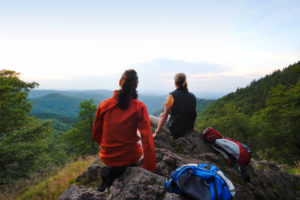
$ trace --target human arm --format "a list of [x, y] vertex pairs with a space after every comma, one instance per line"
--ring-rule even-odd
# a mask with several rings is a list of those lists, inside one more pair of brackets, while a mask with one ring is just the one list
[[154, 143], [152, 133], [149, 117], [148, 112], [145, 105], [141, 104], [138, 110], [139, 110], [138, 115], [138, 130], [140, 131], [143, 149], [144, 155], [144, 159], [142, 167], [152, 172], [154, 172], [156, 165], [156, 159]]
[[101, 143], [103, 131], [103, 115], [102, 117], [101, 112], [100, 105], [97, 110], [95, 118], [93, 127], [92, 132], [92, 136], [93, 140], [99, 144], [100, 145]]
[[157, 127], [155, 131], [154, 137], [156, 137], [157, 133], [161, 131], [161, 129], [165, 123], [168, 117], [169, 110], [170, 110], [174, 103], [174, 99], [172, 94], [169, 94], [164, 104], [164, 110], [163, 112], [160, 116], [160, 120]]
[[162, 127], [165, 123], [167, 119], [170, 108], [169, 109], [166, 105], [163, 112], [160, 116], [160, 120], [157, 127], [155, 131], [154, 137], [156, 137], [157, 133], [160, 132], [160, 131]]

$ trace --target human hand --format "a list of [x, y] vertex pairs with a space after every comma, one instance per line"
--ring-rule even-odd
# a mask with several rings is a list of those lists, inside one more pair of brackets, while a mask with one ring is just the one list
[[155, 138], [160, 131], [157, 127], [153, 135], [153, 138]]
[[155, 138], [157, 136], [157, 132], [154, 132], [153, 134], [153, 138]]

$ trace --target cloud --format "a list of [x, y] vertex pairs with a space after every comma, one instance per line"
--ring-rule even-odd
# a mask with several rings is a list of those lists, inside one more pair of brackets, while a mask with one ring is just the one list
[[224, 93], [234, 92], [237, 88], [241, 88], [247, 86], [251, 81], [255, 79], [260, 78], [260, 76], [256, 74], [240, 75], [241, 76], [235, 75], [213, 74], [215, 75], [209, 75], [201, 77], [193, 77], [190, 81], [189, 88], [193, 91], [198, 92], [196, 93], [201, 94], [201, 92], [226, 92]]
[[165, 58], [159, 58], [150, 62], [140, 63], [136, 63], [127, 67], [136, 69], [140, 78], [140, 83], [139, 87], [141, 91], [162, 92], [169, 92], [174, 90], [174, 76], [176, 73], [183, 72], [187, 75], [187, 79], [189, 87], [192, 91], [197, 92], [205, 91], [206, 92], [229, 92], [233, 91], [237, 88], [246, 86], [248, 84], [254, 79], [259, 77], [259, 75], [254, 73], [250, 74], [243, 74], [236, 72], [229, 66], [221, 65], [212, 63], [202, 62], [188, 62], [181, 60], [173, 60]]
[[149, 62], [137, 63], [126, 66], [128, 68], [132, 68], [137, 71], [140, 78], [140, 86], [141, 90], [152, 91], [158, 90], [163, 91], [171, 91], [174, 87], [173, 79], [175, 74], [182, 72], [186, 74], [188, 78], [200, 73], [204, 74], [211, 73], [215, 73], [227, 70], [228, 67], [223, 66], [204, 62], [188, 62], [181, 60], [175, 60], [164, 58], [159, 58], [153, 60]]

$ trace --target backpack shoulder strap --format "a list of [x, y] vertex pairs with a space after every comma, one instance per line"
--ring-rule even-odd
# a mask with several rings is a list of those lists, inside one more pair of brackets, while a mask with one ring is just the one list
[[216, 151], [220, 153], [231, 166], [233, 164], [231, 160], [229, 155], [223, 150], [222, 149], [217, 147], [217, 146], [213, 144], [209, 145]]

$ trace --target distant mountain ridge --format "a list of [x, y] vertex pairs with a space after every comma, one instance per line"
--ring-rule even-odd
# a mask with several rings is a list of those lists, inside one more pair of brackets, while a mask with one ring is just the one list
[[93, 98], [95, 102], [96, 101], [98, 100], [102, 101], [103, 99], [111, 97], [114, 91], [98, 89], [100, 90], [31, 90], [28, 97], [30, 99], [41, 97], [52, 93], [56, 93], [65, 95], [82, 99], [88, 99]]
[[78, 106], [84, 99], [73, 97], [66, 95], [58, 93], [52, 93], [36, 98], [30, 100], [33, 104], [32, 111], [31, 109], [31, 114], [37, 114], [41, 113], [56, 114], [66, 116], [76, 116], [79, 110]]
[[[33, 103], [33, 107], [31, 113], [34, 114], [42, 113], [57, 114], [67, 116], [71, 116], [76, 117], [78, 112], [78, 106], [82, 101], [87, 100], [91, 98], [93, 99], [95, 104], [98, 104], [104, 100], [108, 98], [112, 97], [113, 91], [107, 90], [88, 90], [84, 91], [80, 90], [77, 91], [73, 90], [31, 90], [29, 94], [29, 100]], [[138, 99], [144, 102], [147, 107], [149, 113], [152, 113], [156, 111], [161, 109], [166, 98], [166, 95], [154, 96], [156, 95], [145, 95], [139, 94]]]
[[[78, 112], [78, 105], [83, 101], [92, 98], [95, 104], [98, 104], [102, 101], [108, 98], [112, 97], [113, 91], [100, 89], [100, 90], [45, 90], [31, 90], [29, 94], [29, 98], [32, 103], [33, 101], [33, 107], [31, 113], [35, 115], [41, 113], [55, 114], [67, 116], [76, 117]], [[147, 95], [139, 94], [138, 99], [145, 103], [149, 113], [152, 114], [159, 111], [163, 109], [163, 104], [166, 99], [167, 95]], [[214, 101], [214, 100], [197, 99], [197, 112], [201, 111], [207, 105]]]

